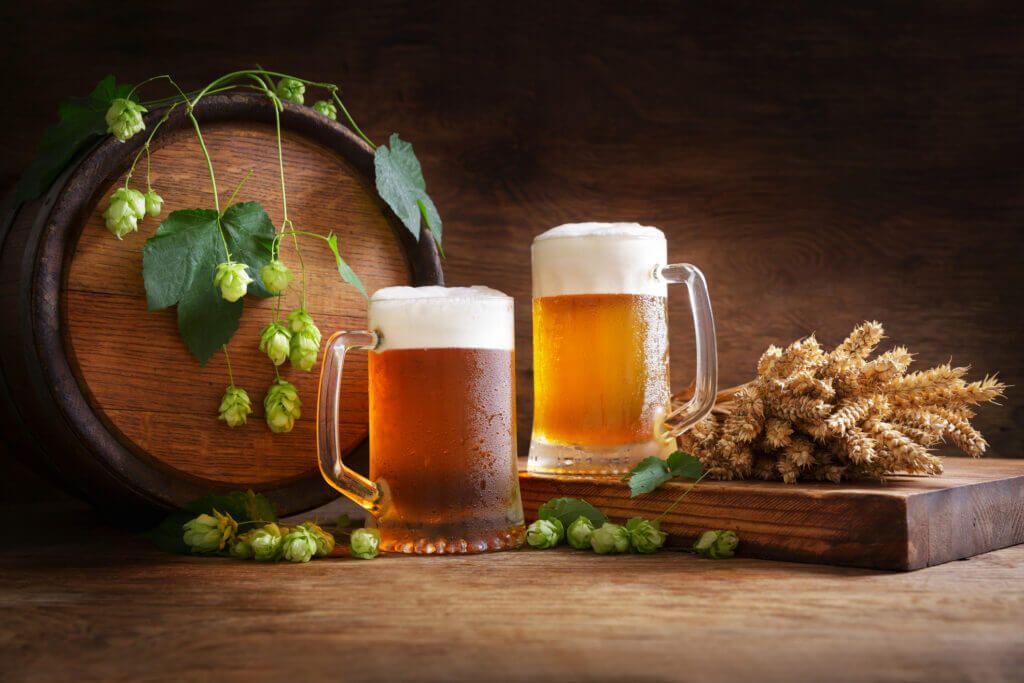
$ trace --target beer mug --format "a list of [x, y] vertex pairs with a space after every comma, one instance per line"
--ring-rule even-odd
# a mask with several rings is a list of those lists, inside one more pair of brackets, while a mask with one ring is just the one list
[[[339, 331], [328, 341], [321, 370], [317, 409], [317, 438], [320, 469], [327, 482], [368, 511], [381, 534], [381, 549], [407, 553], [462, 553], [504, 549], [520, 545], [524, 536], [524, 520], [518, 480], [516, 442], [513, 298], [486, 287], [454, 288], [432, 287], [390, 287], [379, 290], [369, 299], [368, 331]], [[339, 448], [339, 397], [345, 353], [354, 349], [369, 350], [369, 479], [343, 465]]]
[[628, 472], [641, 458], [654, 455], [663, 457], [675, 448], [675, 439], [666, 435], [662, 425], [671, 406], [666, 300], [668, 283], [685, 283], [688, 287], [696, 334], [696, 378], [693, 398], [673, 416], [675, 427], [686, 428], [700, 420], [712, 409], [717, 389], [717, 362], [714, 324], [705, 280], [700, 270], [689, 264], [667, 265], [667, 246], [664, 234], [655, 227], [618, 223], [589, 223], [558, 226], [534, 238], [532, 249], [534, 383], [534, 421], [528, 461], [529, 472], [555, 474], [618, 474]]

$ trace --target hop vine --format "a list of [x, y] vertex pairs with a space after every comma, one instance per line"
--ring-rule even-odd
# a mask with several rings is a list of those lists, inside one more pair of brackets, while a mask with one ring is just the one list
[[[121, 241], [136, 231], [147, 216], [160, 217], [165, 202], [151, 184], [151, 146], [155, 136], [175, 111], [181, 111], [193, 129], [206, 165], [213, 197], [213, 209], [178, 209], [170, 212], [144, 246], [144, 279], [150, 311], [177, 305], [179, 329], [186, 345], [203, 365], [218, 350], [224, 354], [230, 380], [218, 407], [218, 418], [231, 427], [243, 426], [253, 411], [247, 392], [234, 384], [226, 347], [237, 328], [246, 296], [275, 297], [273, 313], [254, 345], [266, 355], [275, 374], [264, 398], [267, 426], [274, 432], [289, 432], [300, 414], [301, 401], [293, 385], [282, 378], [279, 369], [287, 359], [298, 371], [310, 372], [319, 357], [322, 335], [307, 307], [307, 271], [299, 241], [311, 239], [332, 251], [340, 277], [366, 297], [362, 281], [343, 259], [336, 237], [297, 229], [289, 217], [281, 126], [285, 103], [303, 107], [310, 90], [324, 93], [310, 108], [327, 119], [336, 121], [340, 113], [353, 131], [363, 139], [375, 155], [376, 191], [416, 238], [423, 222], [440, 247], [441, 220], [426, 191], [420, 167], [410, 144], [392, 134], [388, 145], [377, 145], [360, 129], [340, 98], [337, 85], [256, 68], [223, 74], [198, 90], [185, 92], [169, 74], [154, 76], [134, 86], [118, 85], [111, 75], [101, 81], [89, 98], [70, 98], [60, 107], [61, 121], [45, 135], [38, 157], [19, 183], [19, 200], [34, 199], [88, 141], [101, 134], [113, 135], [121, 144], [146, 133], [122, 184], [113, 191], [102, 215], [108, 230]], [[223, 209], [218, 192], [214, 166], [195, 110], [206, 96], [238, 90], [255, 91], [270, 101], [274, 114], [282, 211], [281, 221], [275, 226], [258, 202], [231, 203], [249, 174], [240, 181]], [[173, 89], [170, 96], [143, 102], [138, 94], [161, 83]], [[133, 186], [133, 174], [145, 154], [145, 190]], [[282, 299], [293, 295], [297, 301], [285, 320], [281, 317]], [[282, 256], [282, 237], [290, 236], [291, 265]]]

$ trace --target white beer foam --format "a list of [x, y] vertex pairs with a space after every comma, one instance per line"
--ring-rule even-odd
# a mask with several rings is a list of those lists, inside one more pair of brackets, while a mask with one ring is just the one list
[[482, 286], [448, 288], [439, 286], [411, 287], [385, 287], [373, 293], [369, 305], [369, 329], [379, 331], [383, 339], [375, 351], [400, 349], [459, 348], [514, 349], [514, 328], [513, 299], [500, 291]]
[[661, 296], [667, 296], [667, 285], [663, 279], [651, 277], [654, 266], [667, 264], [667, 244], [664, 234], [658, 228], [632, 223], [590, 223], [560, 225], [535, 237], [532, 246], [533, 298], [580, 294], [635, 294]]

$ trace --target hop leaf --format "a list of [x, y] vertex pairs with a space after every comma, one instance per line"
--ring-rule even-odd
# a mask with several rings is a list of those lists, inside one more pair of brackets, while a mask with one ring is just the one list
[[290, 352], [289, 356], [293, 366], [304, 371], [309, 371], [315, 363], [319, 352], [319, 335], [314, 335], [310, 329], [306, 328], [305, 330], [292, 336], [290, 342]]
[[364, 528], [360, 528], [353, 531], [350, 537], [349, 547], [350, 553], [353, 557], [361, 559], [371, 559], [377, 556], [379, 551], [380, 537], [380, 533], [378, 529]]
[[259, 346], [259, 350], [268, 356], [275, 366], [280, 366], [288, 358], [292, 333], [282, 322], [272, 322], [262, 330]]
[[262, 268], [260, 272], [260, 276], [267, 290], [273, 294], [279, 294], [287, 288], [292, 279], [292, 275], [290, 269], [278, 259], [274, 259]]
[[539, 549], [548, 549], [556, 547], [564, 537], [565, 534], [563, 524], [556, 518], [550, 519], [539, 519], [530, 524], [526, 533], [526, 539], [528, 544]]
[[248, 267], [245, 263], [227, 262], [218, 264], [214, 280], [214, 285], [220, 288], [222, 297], [229, 302], [236, 302], [246, 294], [249, 283], [253, 282], [247, 271]]
[[279, 433], [289, 432], [293, 429], [294, 421], [300, 417], [300, 412], [301, 401], [294, 386], [289, 382], [282, 380], [277, 380], [269, 389], [264, 401], [264, 405], [267, 423], [272, 432]]
[[216, 278], [217, 265], [224, 259], [224, 241], [234, 260], [251, 265], [257, 281], [249, 284], [247, 291], [250, 296], [270, 297], [257, 274], [270, 259], [270, 253], [262, 244], [274, 240], [276, 230], [268, 215], [257, 202], [245, 202], [232, 205], [220, 217], [214, 210], [198, 209], [172, 211], [164, 218], [153, 237], [147, 240], [144, 247], [143, 272], [149, 310], [157, 310], [177, 304], [178, 329], [188, 348], [203, 365], [230, 339], [238, 328], [243, 308], [243, 301], [227, 302], [218, 288], [209, 286]]
[[593, 550], [599, 554], [621, 553], [627, 551], [629, 547], [629, 536], [627, 530], [621, 525], [610, 523], [606, 523], [591, 533], [591, 546]]
[[137, 222], [145, 216], [146, 208], [146, 201], [141, 192], [130, 188], [120, 187], [111, 195], [109, 206], [102, 215], [106, 222], [107, 229], [119, 239], [130, 232], [137, 231]]
[[322, 100], [320, 100], [313, 104], [312, 108], [319, 113], [333, 120], [337, 120], [337, 108], [332, 103]]
[[440, 246], [442, 236], [442, 222], [435, 206], [426, 191], [426, 184], [423, 177], [420, 163], [414, 152], [411, 144], [400, 139], [397, 134], [392, 134], [389, 141], [390, 147], [383, 145], [377, 147], [375, 153], [375, 177], [378, 194], [387, 203], [410, 232], [418, 239], [420, 234], [421, 217]]
[[660, 531], [657, 521], [650, 521], [635, 517], [627, 521], [625, 528], [629, 537], [630, 547], [637, 553], [652, 553], [663, 546], [667, 536], [665, 532]]
[[676, 451], [664, 459], [652, 456], [642, 459], [622, 480], [628, 481], [632, 497], [648, 493], [671, 479], [676, 477], [699, 478], [703, 472], [703, 466], [697, 458], [681, 451]]
[[154, 217], [159, 216], [162, 208], [163, 200], [154, 190], [149, 189], [145, 195], [145, 207], [146, 211], [149, 215]]
[[314, 533], [301, 525], [285, 535], [281, 542], [281, 554], [283, 558], [291, 562], [300, 563], [308, 562], [317, 551], [317, 540]]
[[229, 427], [237, 427], [246, 424], [247, 416], [253, 412], [250, 399], [246, 391], [234, 386], [228, 386], [219, 407], [219, 414], [218, 419], [225, 421]]
[[290, 78], [283, 78], [278, 83], [275, 89], [276, 95], [281, 99], [293, 102], [300, 105], [304, 103], [304, 99], [305, 85], [300, 81]]
[[124, 98], [114, 99], [106, 113], [105, 118], [108, 127], [107, 132], [111, 133], [122, 143], [146, 128], [141, 114], [148, 111], [145, 107], [131, 100]]

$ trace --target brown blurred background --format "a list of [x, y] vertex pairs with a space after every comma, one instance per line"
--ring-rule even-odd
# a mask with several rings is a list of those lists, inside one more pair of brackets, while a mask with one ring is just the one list
[[[747, 380], [762, 349], [811, 333], [833, 345], [863, 318], [883, 321], [891, 344], [908, 344], [922, 366], [947, 361], [973, 365], [972, 378], [996, 371], [1013, 387], [1003, 407], [986, 407], [977, 421], [997, 457], [1024, 456], [1024, 323], [1021, 319], [1024, 199], [1024, 22], [1019, 2], [798, 3], [495, 3], [295, 2], [112, 4], [45, 2], [6, 4], [0, 11], [4, 105], [0, 111], [6, 153], [0, 161], [0, 186], [9, 187], [32, 158], [41, 132], [55, 121], [58, 101], [86, 93], [108, 72], [129, 83], [170, 72], [187, 90], [223, 72], [254, 65], [341, 83], [343, 98], [362, 127], [377, 141], [396, 130], [415, 144], [431, 193], [444, 219], [447, 283], [492, 285], [517, 297], [520, 442], [527, 443], [532, 402], [529, 253], [530, 237], [558, 223], [590, 219], [634, 220], [659, 226], [670, 236], [670, 258], [699, 265], [708, 277], [717, 320], [722, 386]], [[684, 291], [671, 296], [673, 380], [683, 387], [692, 373], [692, 335]], [[3, 451], [0, 493], [5, 499], [39, 500], [60, 494]]]

